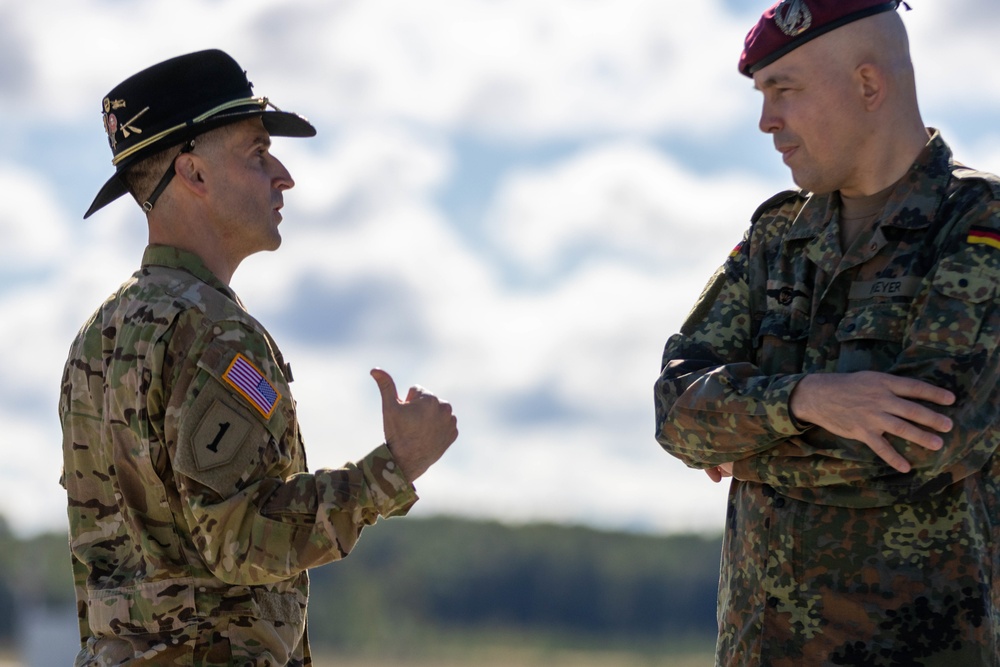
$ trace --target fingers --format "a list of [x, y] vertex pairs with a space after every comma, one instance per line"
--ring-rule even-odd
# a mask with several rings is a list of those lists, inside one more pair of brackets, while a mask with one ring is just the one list
[[931, 451], [940, 450], [944, 445], [943, 439], [928, 429], [944, 433], [949, 432], [953, 426], [952, 420], [943, 415], [911, 401], [901, 399], [893, 403], [891, 414], [886, 414], [882, 432], [873, 434], [863, 441], [885, 462], [900, 473], [908, 473], [911, 469], [911, 465], [890, 443], [883, 434], [896, 436], [915, 445]]
[[[398, 391], [392, 377], [385, 371], [379, 368], [375, 368], [370, 371], [371, 376], [375, 379], [383, 399], [383, 404], [387, 401], [391, 403], [400, 403], [398, 396]], [[415, 385], [409, 388], [408, 393], [404, 402], [411, 402], [423, 396], [434, 396], [419, 385]]]
[[375, 368], [370, 371], [371, 375], [377, 383], [382, 399], [383, 407], [399, 403], [398, 394], [393, 378], [388, 373], [381, 369]]
[[721, 482], [723, 478], [729, 477], [733, 477], [733, 462], [727, 462], [704, 470], [705, 472], [713, 482]]
[[382, 412], [385, 441], [406, 479], [412, 482], [421, 476], [432, 464], [436, 462], [458, 437], [457, 420], [452, 412], [452, 406], [417, 384], [409, 388], [405, 401], [400, 401], [395, 383], [390, 375], [381, 369], [375, 368], [370, 372], [378, 385], [382, 399]]
[[792, 414], [835, 435], [863, 442], [881, 459], [897, 471], [904, 473], [911, 471], [911, 465], [891, 444], [889, 437], [895, 436], [924, 449], [932, 451], [940, 450], [945, 444], [939, 433], [949, 433], [954, 427], [952, 420], [933, 406], [950, 406], [957, 400], [953, 392], [923, 381], [874, 371], [863, 371], [846, 374], [812, 374], [803, 378], [793, 392], [789, 404]]
[[873, 452], [887, 464], [899, 472], [904, 474], [909, 472], [911, 467], [908, 461], [894, 449], [890, 443], [883, 437], [876, 436], [864, 441], [865, 443]]
[[[892, 414], [912, 424], [916, 424], [939, 432], [946, 433], [952, 429], [953, 423], [951, 419], [944, 415], [912, 401], [908, 400], [899, 400], [893, 404]], [[893, 434], [911, 440], [910, 438], [893, 430]], [[918, 444], [921, 444], [917, 440], [912, 440]], [[908, 429], [908, 434], [914, 431]], [[952, 403], [954, 398], [952, 394]]]
[[874, 453], [891, 467], [902, 473], [910, 472], [911, 465], [891, 444], [884, 436], [889, 435], [896, 436], [915, 445], [931, 451], [940, 450], [944, 444], [943, 439], [927, 428], [944, 433], [952, 429], [952, 421], [947, 417], [911, 401], [901, 399], [894, 403], [891, 412], [884, 414], [879, 432], [872, 432], [861, 438], [871, 449]]
[[885, 375], [884, 378], [889, 388], [895, 395], [906, 398], [924, 401], [940, 405], [952, 405], [956, 399], [954, 393], [948, 390], [916, 379]]
[[[917, 426], [913, 423], [904, 419], [890, 419], [883, 433], [894, 435], [916, 445], [932, 451], [940, 450], [945, 445], [942, 438]], [[893, 448], [887, 439], [880, 434], [874, 434], [864, 439], [864, 441], [874, 453], [893, 468], [902, 473], [908, 473], [911, 468], [909, 462]], [[939, 430], [945, 431], [950, 430], [950, 420], [944, 418], [948, 423], [948, 428]]]

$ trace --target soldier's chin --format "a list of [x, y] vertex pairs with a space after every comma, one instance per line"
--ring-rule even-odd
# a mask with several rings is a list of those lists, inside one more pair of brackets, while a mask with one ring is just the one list
[[282, 238], [277, 229], [274, 229], [272, 234], [262, 241], [259, 251], [274, 251], [278, 249], [282, 242]]
[[800, 170], [792, 169], [791, 171], [793, 182], [803, 191], [815, 194], [828, 194], [838, 189], [815, 178], [810, 178], [808, 174], [803, 174]]

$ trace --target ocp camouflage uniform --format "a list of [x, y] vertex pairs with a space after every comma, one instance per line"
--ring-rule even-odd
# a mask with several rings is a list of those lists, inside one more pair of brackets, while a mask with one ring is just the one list
[[355, 465], [308, 473], [286, 366], [272, 338], [244, 309], [235, 294], [191, 254], [170, 247], [149, 246], [140, 270], [94, 314], [73, 343], [65, 370], [60, 403], [71, 544], [82, 645], [76, 664], [255, 665], [311, 665], [305, 631], [309, 568], [346, 556], [356, 542], [362, 527], [381, 517], [405, 513], [417, 498], [384, 445]]
[[[690, 467], [706, 468], [737, 459], [729, 499], [719, 596], [718, 665], [773, 665], [957, 666], [1000, 665], [1000, 543], [1000, 462], [994, 453], [1000, 441], [997, 344], [1000, 339], [1000, 179], [953, 164], [948, 146], [935, 131], [924, 151], [892, 193], [873, 230], [865, 231], [845, 254], [839, 244], [839, 197], [785, 193], [762, 206], [743, 241], [711, 280], [679, 333], [668, 340], [655, 390], [657, 440]], [[955, 421], [941, 451], [932, 452], [889, 437], [914, 468], [899, 475], [863, 444], [794, 422], [788, 407], [791, 391], [806, 373], [875, 370], [923, 380], [956, 393], [955, 405], [935, 408]]]

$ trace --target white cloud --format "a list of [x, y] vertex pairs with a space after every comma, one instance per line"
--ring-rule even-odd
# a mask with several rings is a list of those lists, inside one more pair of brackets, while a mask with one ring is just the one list
[[707, 179], [691, 173], [670, 157], [644, 144], [632, 142], [599, 146], [553, 168], [519, 172], [506, 181], [498, 194], [496, 206], [485, 221], [499, 245], [513, 254], [523, 269], [543, 275], [556, 271], [573, 255], [602, 254], [661, 264], [686, 265], [717, 249], [720, 239], [733, 245], [740, 239], [754, 202], [763, 198], [772, 186], [735, 174]]
[[321, 135], [316, 139], [278, 139], [272, 151], [289, 167], [297, 186], [286, 195], [290, 212], [306, 214], [307, 219], [320, 226], [350, 225], [354, 218], [370, 215], [375, 210], [390, 209], [399, 202], [407, 203], [414, 198], [426, 198], [450, 176], [450, 154], [446, 147], [431, 137], [410, 131], [398, 123], [359, 123], [334, 130], [334, 137]]
[[4, 429], [4, 464], [0, 470], [0, 512], [9, 522], [12, 528], [20, 533], [31, 533], [43, 530], [64, 530], [66, 525], [66, 495], [58, 483], [61, 470], [61, 451], [58, 429], [34, 419], [26, 418], [6, 410], [0, 410], [0, 421]]
[[5, 240], [0, 246], [0, 273], [36, 272], [47, 268], [61, 258], [68, 232], [64, 212], [57, 208], [52, 185], [43, 174], [37, 174], [11, 163], [0, 163], [0, 200], [8, 203], [0, 213], [0, 236]]
[[[271, 95], [277, 103], [329, 123], [394, 118], [425, 125], [496, 134], [516, 140], [611, 131], [684, 133], [713, 131], [733, 119], [734, 89], [724, 85], [733, 75], [745, 27], [729, 18], [717, 0], [689, 4], [682, 18], [668, 4], [636, 0], [614, 2], [450, 0], [374, 0], [321, 3], [306, 1], [287, 3], [185, 0], [167, 6], [151, 2], [123, 4], [90, 0], [77, 6], [63, 5], [64, 20], [51, 22], [52, 2], [18, 8], [18, 32], [29, 44], [36, 83], [22, 110], [63, 120], [98, 109], [99, 100], [113, 84], [139, 69], [182, 52], [215, 46], [229, 50], [250, 72], [258, 93]], [[709, 104], [699, 92], [708, 86], [717, 89]]]
[[985, 104], [992, 106], [1000, 105], [1000, 78], [992, 66], [997, 58], [996, 27], [1000, 18], [997, 4], [988, 0], [955, 0], [947, 3], [913, 2], [913, 11], [901, 13], [910, 35], [911, 49], [918, 80], [918, 93], [928, 106], [960, 114], [966, 109]]

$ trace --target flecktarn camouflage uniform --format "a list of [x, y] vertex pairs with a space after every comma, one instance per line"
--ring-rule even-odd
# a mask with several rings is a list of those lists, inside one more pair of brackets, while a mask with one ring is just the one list
[[308, 473], [285, 362], [263, 327], [247, 314], [233, 292], [214, 277], [196, 256], [164, 245], [148, 247], [140, 270], [94, 314], [74, 341], [65, 370], [60, 401], [71, 546], [82, 643], [77, 665], [149, 664], [154, 665], [310, 665], [305, 626], [308, 580], [306, 569], [347, 555], [364, 527], [380, 517], [405, 513], [417, 498], [384, 445], [356, 464]]
[[[789, 193], [763, 206], [743, 241], [711, 281], [680, 332], [668, 341], [655, 391], [657, 439], [663, 447], [692, 467], [703, 468], [738, 459], [730, 491], [720, 587], [717, 665], [789, 666], [836, 665], [954, 667], [1000, 665], [1000, 497], [998, 355], [1000, 336], [1000, 179], [956, 165], [937, 132], [893, 192], [873, 231], [864, 232], [844, 254], [839, 245], [839, 197]], [[787, 410], [790, 393], [805, 373], [875, 370], [920, 379], [955, 392], [956, 404], [939, 410], [955, 421], [942, 449], [934, 453], [893, 438], [893, 445], [913, 464], [912, 472], [899, 475], [862, 444], [795, 423]]]

